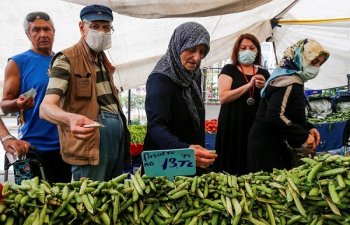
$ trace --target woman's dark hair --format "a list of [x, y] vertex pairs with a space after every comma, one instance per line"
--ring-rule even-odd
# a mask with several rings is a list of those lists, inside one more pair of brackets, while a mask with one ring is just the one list
[[255, 65], [259, 65], [262, 66], [262, 61], [261, 46], [258, 40], [254, 35], [247, 33], [240, 35], [237, 39], [233, 47], [231, 58], [232, 62], [234, 65], [238, 65], [239, 64], [238, 57], [239, 48], [243, 39], [247, 39], [253, 42], [253, 43], [257, 48], [258, 51], [254, 62]]

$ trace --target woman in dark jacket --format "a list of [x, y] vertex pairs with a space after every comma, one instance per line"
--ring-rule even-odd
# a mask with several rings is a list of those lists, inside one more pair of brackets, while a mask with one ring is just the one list
[[318, 131], [311, 124], [307, 123], [305, 112], [304, 87], [305, 82], [317, 76], [320, 66], [329, 58], [329, 54], [317, 41], [310, 39], [303, 39], [285, 50], [284, 56], [277, 67], [272, 74], [261, 93], [262, 97], [256, 116], [254, 123], [248, 137], [248, 170], [253, 172], [262, 170], [266, 171], [270, 171], [274, 168], [280, 169], [285, 168], [290, 169], [292, 166], [292, 157], [290, 149], [295, 148], [302, 149], [311, 153], [318, 145], [320, 138]]
[[167, 53], [159, 60], [148, 79], [146, 85], [146, 95], [145, 106], [147, 117], [147, 131], [144, 143], [144, 150], [156, 150], [186, 148], [193, 148], [195, 152], [197, 167], [202, 168], [206, 168], [214, 162], [216, 155], [202, 147], [204, 144], [204, 124], [205, 116], [200, 84], [202, 75], [200, 68], [200, 62], [206, 56], [209, 51], [210, 36], [206, 29], [200, 24], [193, 22], [187, 22], [177, 27], [174, 32], [169, 43]]

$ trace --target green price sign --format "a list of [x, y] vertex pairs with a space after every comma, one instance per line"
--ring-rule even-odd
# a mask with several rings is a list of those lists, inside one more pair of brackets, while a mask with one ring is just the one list
[[183, 175], [194, 175], [196, 172], [195, 155], [193, 149], [187, 149], [177, 149], [163, 150], [143, 151], [141, 155], [143, 165], [146, 175], [150, 177], [159, 176], [166, 176], [169, 180], [173, 180], [174, 176]]

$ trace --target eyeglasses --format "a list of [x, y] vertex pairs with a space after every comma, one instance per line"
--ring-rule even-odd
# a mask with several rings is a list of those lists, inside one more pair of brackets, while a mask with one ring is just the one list
[[31, 12], [33, 13], [29, 13], [26, 17], [26, 20], [29, 22], [33, 22], [38, 19], [41, 19], [46, 21], [50, 20], [50, 16], [46, 13], [42, 12]]
[[111, 34], [115, 31], [114, 30], [113, 26], [107, 25], [102, 26], [102, 25], [99, 24], [85, 23], [89, 25], [89, 28], [93, 30], [98, 32], [101, 31], [102, 31], [107, 34]]

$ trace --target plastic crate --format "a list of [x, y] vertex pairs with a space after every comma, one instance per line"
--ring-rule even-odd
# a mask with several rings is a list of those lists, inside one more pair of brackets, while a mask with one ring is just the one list
[[316, 95], [321, 95], [322, 94], [322, 90], [304, 90], [304, 94], [307, 96]]
[[215, 148], [215, 146], [216, 134], [205, 133], [205, 148], [209, 150], [214, 150]]
[[350, 92], [349, 91], [339, 90], [340, 91], [336, 91], [336, 95], [337, 97], [344, 96], [350, 96]]

